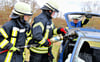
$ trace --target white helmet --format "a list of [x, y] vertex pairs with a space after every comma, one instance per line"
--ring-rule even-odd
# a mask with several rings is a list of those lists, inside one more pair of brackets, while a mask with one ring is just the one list
[[31, 5], [26, 4], [28, 3], [21, 2], [19, 2], [14, 5], [14, 9], [12, 10], [12, 14], [9, 16], [12, 18], [16, 18], [17, 15], [20, 16], [26, 15], [30, 15], [31, 17], [32, 13], [32, 10], [30, 6]]
[[75, 16], [73, 17], [72, 18], [72, 19], [76, 19], [79, 20], [81, 18], [79, 16]]
[[58, 7], [56, 3], [57, 2], [55, 2], [51, 0], [46, 3], [45, 4], [41, 9], [44, 10], [50, 10], [54, 11], [59, 12]]

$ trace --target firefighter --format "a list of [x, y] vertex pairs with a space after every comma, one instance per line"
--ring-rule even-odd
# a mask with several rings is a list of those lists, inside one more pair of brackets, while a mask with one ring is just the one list
[[[14, 10], [13, 8], [12, 12], [10, 16], [11, 20], [3, 25], [0, 29], [0, 51], [9, 50], [7, 52], [0, 54], [0, 62], [23, 62], [23, 56], [24, 48], [20, 49], [16, 48], [19, 47], [26, 45], [25, 44], [25, 42], [26, 40], [28, 36], [29, 38], [30, 34], [29, 32], [32, 30], [30, 30], [30, 26], [28, 22], [27, 22], [29, 19], [31, 15], [32, 17], [31, 9], [30, 5], [27, 4], [23, 2], [19, 2], [14, 5]], [[28, 42], [30, 39], [27, 40]]]
[[42, 12], [41, 14], [34, 18], [34, 23], [32, 25], [33, 29], [32, 34], [33, 32], [33, 42], [31, 43], [36, 43], [40, 45], [36, 47], [31, 47], [30, 50], [30, 62], [52, 62], [53, 56], [51, 50], [52, 48], [50, 38], [54, 36], [52, 35], [61, 34], [63, 35], [66, 34], [66, 30], [65, 32], [64, 28], [57, 28], [59, 29], [55, 28], [55, 27], [52, 21], [52, 18], [56, 18], [59, 11], [58, 12], [58, 8], [56, 4], [56, 3], [50, 0], [50, 2], [49, 0], [46, 4], [45, 2], [45, 5], [41, 8]]
[[83, 25], [85, 25], [89, 22], [89, 18], [91, 18], [91, 16], [86, 16], [86, 19], [81, 21], [78, 21], [81, 19], [77, 16], [76, 16], [72, 17], [73, 22], [72, 20], [70, 23], [73, 28], [74, 27], [83, 27]]

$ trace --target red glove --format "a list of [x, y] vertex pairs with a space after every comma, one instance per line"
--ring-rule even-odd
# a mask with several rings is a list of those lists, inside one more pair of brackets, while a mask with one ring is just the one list
[[63, 28], [58, 28], [57, 33], [60, 34], [65, 35], [67, 33], [65, 29]]
[[52, 45], [51, 44], [51, 43], [50, 39], [47, 39], [49, 43], [48, 46]]
[[65, 28], [62, 28], [59, 30], [65, 34], [68, 33], [63, 29]]

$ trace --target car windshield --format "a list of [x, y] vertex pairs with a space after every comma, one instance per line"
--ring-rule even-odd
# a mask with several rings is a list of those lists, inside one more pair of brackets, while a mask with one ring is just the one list
[[[88, 19], [83, 15], [70, 15], [68, 16], [71, 27], [77, 27], [78, 28], [79, 27], [93, 29], [100, 29], [100, 17], [94, 16], [91, 17], [93, 18], [89, 18], [89, 21], [85, 19]], [[74, 17], [76, 17], [76, 19], [77, 19], [78, 17], [78, 20], [77, 20], [75, 20]]]

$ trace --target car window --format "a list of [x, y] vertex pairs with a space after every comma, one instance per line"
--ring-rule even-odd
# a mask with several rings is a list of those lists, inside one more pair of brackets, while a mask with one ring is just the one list
[[99, 60], [100, 54], [100, 42], [90, 41], [85, 41], [83, 44], [79, 53], [79, 57], [86, 62], [100, 62], [100, 58]]
[[[82, 24], [82, 28], [97, 29], [100, 29], [99, 25], [100, 27], [100, 17], [95, 16], [91, 16], [93, 17], [89, 19], [89, 22], [83, 25]], [[74, 24], [73, 17], [79, 17], [80, 18], [79, 21], [83, 21], [81, 22], [85, 21], [86, 17], [83, 15], [68, 15], [69, 20], [71, 27], [75, 27], [73, 26], [72, 26], [71, 22], [73, 22]], [[80, 24], [81, 23], [77, 24], [80, 25]]]

